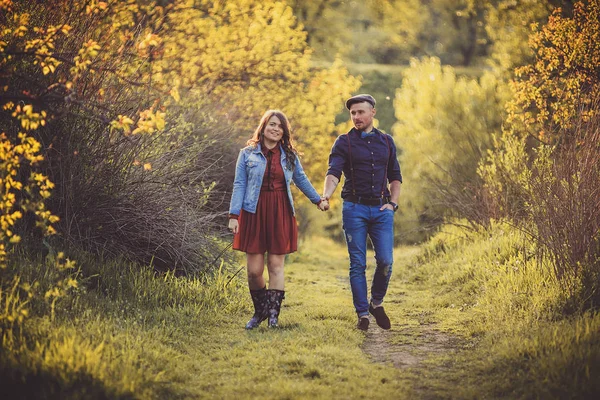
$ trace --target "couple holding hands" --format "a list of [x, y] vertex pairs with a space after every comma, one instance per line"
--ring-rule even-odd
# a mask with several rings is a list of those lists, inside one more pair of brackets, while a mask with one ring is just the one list
[[[373, 127], [373, 120], [376, 113], [374, 98], [366, 93], [350, 97], [345, 103], [355, 128], [337, 138], [332, 148], [322, 196], [318, 194], [304, 172], [292, 140], [288, 118], [279, 110], [269, 110], [263, 116], [258, 127], [238, 156], [229, 213], [229, 229], [234, 235], [232, 248], [247, 253], [247, 279], [255, 311], [245, 329], [257, 328], [262, 321], [268, 320], [268, 327], [277, 327], [282, 302], [284, 298], [284, 255], [297, 251], [297, 227], [290, 185], [292, 181], [308, 199], [324, 211], [329, 210], [329, 200], [344, 173], [345, 180], [341, 195], [343, 202], [342, 214], [343, 228], [350, 259], [349, 274], [354, 306], [358, 317], [357, 328], [366, 332], [369, 325], [369, 313], [374, 316], [377, 324], [384, 329], [390, 329], [390, 321], [382, 305], [392, 271], [394, 235], [393, 217], [396, 210], [402, 179], [393, 138]], [[366, 266], [367, 236], [371, 238], [377, 263], [371, 287], [371, 298], [367, 296]], [[266, 287], [264, 278], [265, 254], [269, 278], [269, 288]]]

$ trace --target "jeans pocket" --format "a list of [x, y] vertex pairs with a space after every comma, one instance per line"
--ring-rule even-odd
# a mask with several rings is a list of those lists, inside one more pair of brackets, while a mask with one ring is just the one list
[[356, 203], [351, 202], [347, 201], [343, 201], [343, 210], [347, 210], [349, 211], [355, 208], [356, 207]]

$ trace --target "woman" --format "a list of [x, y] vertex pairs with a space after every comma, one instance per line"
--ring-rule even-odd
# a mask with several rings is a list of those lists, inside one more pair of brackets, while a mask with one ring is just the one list
[[[277, 327], [281, 304], [284, 297], [284, 263], [285, 255], [297, 251], [297, 227], [290, 185], [292, 181], [310, 201], [324, 208], [326, 200], [322, 199], [310, 182], [303, 170], [292, 142], [290, 127], [287, 117], [280, 110], [269, 110], [263, 116], [258, 127], [246, 147], [241, 150], [238, 157], [229, 214], [229, 229], [234, 233], [233, 248], [246, 253], [248, 283], [255, 311], [253, 316], [246, 325], [246, 330], [258, 327], [261, 322], [268, 318], [268, 327]], [[269, 277], [269, 287], [267, 291], [264, 276], [264, 253], [267, 253], [267, 266]]]

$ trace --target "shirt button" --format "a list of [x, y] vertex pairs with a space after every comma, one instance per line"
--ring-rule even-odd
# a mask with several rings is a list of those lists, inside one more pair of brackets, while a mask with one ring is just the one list
[[375, 153], [371, 152], [372, 155]]

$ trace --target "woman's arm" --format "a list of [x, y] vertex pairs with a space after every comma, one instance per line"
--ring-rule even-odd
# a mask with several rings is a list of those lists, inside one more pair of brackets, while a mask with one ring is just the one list
[[301, 165], [300, 161], [298, 157], [296, 157], [295, 167], [292, 178], [294, 183], [301, 191], [312, 203], [317, 204], [321, 201], [321, 197], [311, 183], [304, 171]]
[[235, 215], [239, 215], [242, 207], [247, 185], [248, 178], [247, 176], [245, 162], [245, 152], [241, 150], [238, 157], [236, 164], [236, 169], [235, 176], [233, 184], [233, 189], [230, 204], [229, 210], [229, 214]]

